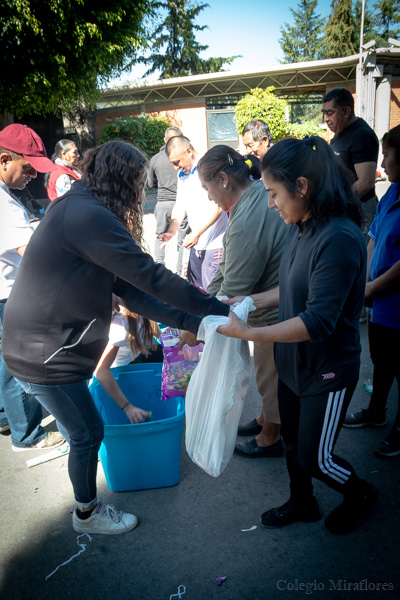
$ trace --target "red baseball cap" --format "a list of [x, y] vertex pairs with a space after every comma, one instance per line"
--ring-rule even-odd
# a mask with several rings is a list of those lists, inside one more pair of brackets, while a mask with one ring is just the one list
[[25, 125], [19, 124], [11, 124], [0, 131], [0, 147], [22, 155], [30, 164], [35, 170], [41, 173], [46, 173], [53, 170], [57, 167], [48, 157], [42, 140], [35, 131]]

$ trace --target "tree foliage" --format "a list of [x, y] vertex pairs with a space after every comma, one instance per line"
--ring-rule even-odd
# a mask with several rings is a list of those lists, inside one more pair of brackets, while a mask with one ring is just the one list
[[93, 2], [82, 0], [0, 0], [1, 25], [0, 32], [3, 66], [0, 82], [0, 114], [11, 113], [18, 117], [24, 114], [45, 114], [56, 111], [61, 105], [81, 98], [89, 102], [94, 102], [99, 83], [103, 84], [112, 76], [121, 72], [137, 53], [138, 45], [145, 40], [141, 25], [144, 13], [148, 10], [149, 0], [112, 0]]
[[290, 25], [286, 22], [281, 28], [281, 37], [279, 41], [284, 55], [283, 63], [289, 63], [316, 60], [323, 57], [323, 33], [325, 20], [315, 13], [317, 5], [317, 0], [300, 0], [297, 6], [297, 10], [290, 8], [294, 21], [294, 25]]
[[255, 119], [262, 119], [267, 123], [271, 132], [273, 140], [276, 141], [284, 137], [287, 129], [286, 116], [288, 112], [288, 103], [284, 99], [276, 97], [273, 91], [275, 87], [271, 86], [264, 90], [260, 88], [254, 88], [239, 101], [235, 108], [235, 117], [238, 131], [240, 136], [243, 129], [248, 122]]
[[374, 5], [375, 12], [373, 21], [375, 32], [375, 38], [377, 43], [377, 47], [387, 46], [389, 37], [398, 39], [400, 32], [400, 0], [379, 0]]
[[207, 50], [208, 46], [200, 44], [196, 39], [196, 32], [204, 30], [207, 26], [201, 26], [195, 23], [197, 16], [209, 4], [200, 4], [186, 0], [173, 0], [157, 1], [153, 0], [152, 5], [153, 15], [162, 10], [166, 11], [166, 18], [156, 27], [152, 36], [151, 53], [149, 57], [141, 57], [141, 62], [151, 65], [144, 77], [160, 70], [160, 79], [222, 71], [224, 64], [231, 64], [237, 56], [225, 57], [214, 57], [207, 59], [203, 59], [199, 56], [201, 52]]
[[159, 117], [118, 117], [114, 119], [106, 119], [110, 122], [102, 128], [99, 137], [99, 142], [102, 143], [114, 139], [120, 139], [132, 143], [143, 151], [150, 157], [157, 153], [162, 145], [166, 129], [170, 127], [170, 123]]
[[332, 0], [331, 6], [332, 11], [327, 23], [325, 33], [325, 54], [326, 58], [337, 58], [355, 54], [357, 51], [354, 47], [353, 41], [352, 0]]

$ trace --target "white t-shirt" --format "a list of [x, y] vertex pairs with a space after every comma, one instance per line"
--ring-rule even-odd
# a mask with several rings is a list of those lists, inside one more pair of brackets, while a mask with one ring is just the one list
[[[111, 368], [129, 365], [140, 353], [139, 352], [133, 357], [130, 347], [128, 336], [129, 331], [128, 328], [128, 321], [126, 316], [121, 313], [114, 313], [111, 321], [109, 333], [109, 343], [119, 348], [117, 355], [111, 367]], [[140, 325], [139, 330], [140, 332]]]
[[[176, 206], [183, 206], [187, 215], [190, 228], [194, 231], [201, 229], [211, 218], [216, 209], [215, 203], [209, 200], [207, 192], [202, 187], [198, 176], [197, 167], [196, 165], [188, 175], [180, 171], [178, 175]], [[222, 212], [213, 224], [209, 227], [201, 234], [197, 243], [194, 247], [197, 250], [207, 250], [223, 248], [223, 236], [227, 226], [228, 218], [226, 213]]]
[[21, 203], [17, 199], [10, 195], [9, 189], [4, 183], [0, 181], [0, 300], [7, 299], [9, 296], [22, 260], [16, 249], [27, 245], [34, 231], [34, 229], [29, 220], [29, 213]]

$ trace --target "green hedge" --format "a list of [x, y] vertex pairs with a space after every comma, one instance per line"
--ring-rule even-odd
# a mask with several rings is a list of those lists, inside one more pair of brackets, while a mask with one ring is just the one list
[[133, 144], [146, 153], [149, 158], [158, 152], [164, 141], [165, 130], [172, 125], [160, 117], [119, 117], [114, 119], [106, 119], [110, 122], [101, 129], [99, 139], [100, 143], [115, 139], [120, 139], [129, 142]]

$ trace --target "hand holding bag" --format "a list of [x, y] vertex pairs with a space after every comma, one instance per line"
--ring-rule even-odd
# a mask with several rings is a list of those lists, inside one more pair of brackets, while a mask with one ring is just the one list
[[[248, 342], [240, 339], [226, 337], [216, 331], [219, 326], [228, 323], [228, 317], [218, 316], [206, 316], [199, 326], [198, 338], [205, 341], [202, 357], [191, 378], [186, 395], [186, 449], [191, 459], [210, 475], [217, 477], [223, 472], [233, 454], [237, 433], [238, 424], [240, 419], [251, 376], [251, 363]], [[248, 297], [232, 309], [238, 317], [246, 321], [250, 311], [255, 310], [254, 302]]]

